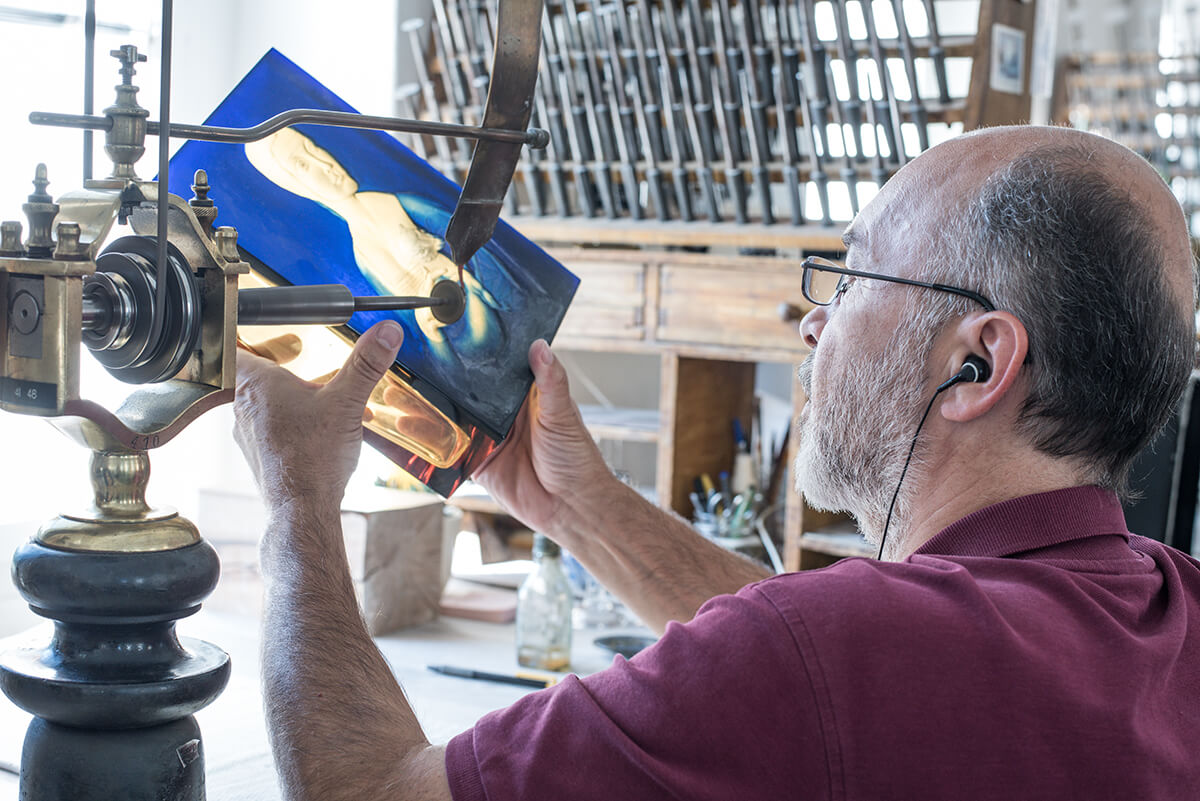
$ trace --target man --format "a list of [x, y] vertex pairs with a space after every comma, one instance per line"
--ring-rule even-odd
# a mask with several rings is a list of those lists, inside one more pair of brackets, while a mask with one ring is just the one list
[[529, 352], [538, 390], [511, 440], [478, 478], [525, 522], [559, 541], [664, 636], [647, 652], [584, 680], [570, 678], [487, 717], [443, 748], [428, 745], [393, 677], [359, 623], [338, 529], [338, 501], [358, 451], [361, 405], [397, 347], [397, 328], [383, 325], [364, 335], [344, 371], [325, 389], [312, 389], [265, 361], [239, 364], [238, 432], [273, 512], [261, 552], [268, 585], [264, 689], [278, 766], [289, 797], [330, 799], [799, 798], [831, 799], [1192, 798], [1200, 796], [1200, 764], [1193, 741], [1200, 719], [1200, 569], [1190, 558], [1127, 532], [1118, 502], [1130, 461], [1172, 412], [1194, 359], [1195, 270], [1181, 210], [1147, 163], [1107, 140], [1062, 128], [995, 128], [950, 141], [922, 155], [893, 178], [847, 230], [848, 268], [837, 288], [800, 325], [813, 353], [801, 373], [809, 400], [801, 420], [797, 484], [814, 504], [851, 511], [892, 561], [846, 560], [825, 570], [766, 579], [762, 570], [699, 539], [686, 524], [644, 502], [610, 476], [568, 397], [564, 372], [543, 342]]

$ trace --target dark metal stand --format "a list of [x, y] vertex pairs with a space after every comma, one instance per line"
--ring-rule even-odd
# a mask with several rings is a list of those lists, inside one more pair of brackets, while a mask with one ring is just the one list
[[58, 517], [15, 553], [13, 580], [34, 611], [55, 621], [51, 642], [31, 643], [0, 655], [0, 688], [20, 707], [36, 716], [28, 730], [22, 755], [20, 797], [24, 801], [204, 801], [204, 759], [199, 729], [191, 714], [212, 702], [226, 686], [231, 668], [227, 654], [209, 643], [176, 637], [175, 621], [195, 612], [216, 585], [220, 568], [215, 550], [200, 539], [195, 527], [172, 511], [150, 510], [143, 498], [150, 462], [145, 451], [95, 452], [91, 465], [96, 507], [85, 514]]

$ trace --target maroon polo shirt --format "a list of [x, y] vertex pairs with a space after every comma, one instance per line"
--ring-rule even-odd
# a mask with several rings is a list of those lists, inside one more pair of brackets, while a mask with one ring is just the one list
[[903, 564], [849, 558], [823, 570], [774, 577], [708, 602], [688, 625], [672, 623], [656, 646], [585, 679], [573, 678], [487, 716], [447, 745], [446, 765], [455, 801], [602, 799], [947, 799], [1200, 799], [1200, 566], [1191, 558], [1127, 531], [1118, 498], [1093, 486], [1012, 499], [974, 513], [938, 533]]

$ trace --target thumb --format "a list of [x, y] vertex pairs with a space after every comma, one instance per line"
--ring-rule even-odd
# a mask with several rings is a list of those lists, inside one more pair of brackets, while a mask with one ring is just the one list
[[239, 391], [257, 377], [275, 366], [271, 361], [249, 350], [239, 347], [236, 351], [236, 379], [235, 386]]
[[537, 389], [537, 407], [538, 417], [549, 424], [564, 424], [575, 421], [579, 416], [578, 410], [570, 396], [567, 374], [562, 364], [555, 356], [546, 342], [539, 339], [534, 342], [530, 349], [529, 358], [531, 368], [534, 373]]
[[394, 321], [384, 321], [372, 327], [360, 337], [345, 364], [326, 387], [355, 408], [364, 407], [373, 389], [393, 363], [403, 338], [403, 329]]

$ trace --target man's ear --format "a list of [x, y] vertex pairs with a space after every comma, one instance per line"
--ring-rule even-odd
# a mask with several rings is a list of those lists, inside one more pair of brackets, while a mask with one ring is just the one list
[[952, 334], [959, 366], [968, 355], [973, 354], [983, 359], [990, 368], [990, 376], [983, 382], [962, 382], [949, 389], [940, 407], [940, 414], [946, 419], [957, 422], [966, 422], [983, 416], [1011, 391], [1020, 373], [1028, 351], [1028, 336], [1023, 324], [1011, 312], [993, 311], [971, 315], [961, 320]]

